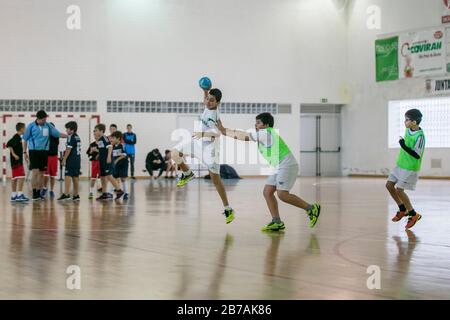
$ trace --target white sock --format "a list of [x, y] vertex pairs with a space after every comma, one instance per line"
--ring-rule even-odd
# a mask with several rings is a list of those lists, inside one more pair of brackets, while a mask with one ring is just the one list
[[188, 171], [184, 172], [185, 175], [189, 175], [193, 172], [189, 169]]
[[12, 192], [11, 195], [12, 199], [13, 198], [17, 196], [17, 193], [16, 192]]
[[233, 209], [229, 206], [225, 206], [225, 208], [224, 206], [225, 210], [231, 210]]
[[127, 192], [127, 185], [126, 181], [123, 181], [122, 184], [122, 189], [126, 194]]
[[89, 191], [90, 189], [90, 193], [94, 193], [95, 191], [95, 187], [90, 187]]

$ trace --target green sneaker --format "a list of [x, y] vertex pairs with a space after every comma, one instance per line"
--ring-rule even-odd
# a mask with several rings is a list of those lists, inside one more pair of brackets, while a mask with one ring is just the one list
[[191, 171], [192, 172], [188, 175], [187, 176], [183, 173], [181, 177], [177, 183], [177, 186], [180, 187], [184, 186], [186, 184], [195, 177], [194, 173]]
[[227, 224], [231, 223], [234, 219], [234, 210], [232, 209], [225, 209], [223, 214], [225, 215], [226, 219], [226, 224]]
[[321, 206], [318, 204], [313, 204], [311, 210], [306, 212], [308, 214], [310, 221], [310, 227], [313, 228], [314, 228], [317, 222], [320, 215]]
[[263, 231], [277, 231], [284, 230], [285, 228], [285, 226], [283, 222], [279, 223], [271, 222], [265, 226], [260, 230]]

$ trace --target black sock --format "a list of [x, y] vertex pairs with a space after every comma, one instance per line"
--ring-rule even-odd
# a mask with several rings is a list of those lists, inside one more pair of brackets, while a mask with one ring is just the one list
[[399, 210], [402, 212], [406, 212], [407, 210], [404, 204], [400, 204], [402, 205], [399, 205]]
[[416, 215], [416, 213], [414, 209], [410, 211], [409, 210], [408, 214], [411, 218], [412, 217]]

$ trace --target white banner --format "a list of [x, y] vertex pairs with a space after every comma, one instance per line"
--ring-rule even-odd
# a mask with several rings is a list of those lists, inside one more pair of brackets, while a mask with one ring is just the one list
[[443, 9], [442, 22], [443, 24], [448, 23], [450, 23], [450, 1], [448, 0], [442, 0], [443, 5]]
[[398, 56], [399, 66], [399, 78], [409, 78], [429, 75], [446, 74], [446, 41], [444, 32], [446, 28], [442, 27], [441, 27], [420, 31], [410, 32], [399, 35], [399, 52]]

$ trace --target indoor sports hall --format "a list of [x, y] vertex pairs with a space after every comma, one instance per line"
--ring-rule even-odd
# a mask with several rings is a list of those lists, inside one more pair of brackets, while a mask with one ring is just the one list
[[0, 149], [2, 165], [0, 192], [0, 299], [12, 299], [277, 300], [450, 300], [450, 7], [447, 0], [171, 0], [0, 0]]

